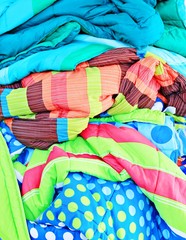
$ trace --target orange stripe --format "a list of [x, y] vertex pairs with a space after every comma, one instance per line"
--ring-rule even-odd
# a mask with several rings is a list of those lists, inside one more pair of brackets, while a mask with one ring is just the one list
[[68, 117], [87, 117], [89, 114], [90, 110], [88, 98], [87, 87], [87, 78], [85, 68], [77, 68], [75, 71], [67, 72], [67, 93], [68, 107], [71, 111], [68, 112]]
[[110, 65], [112, 66], [101, 67], [99, 68], [100, 70], [101, 79], [102, 93], [100, 97], [100, 101], [102, 102], [103, 108], [102, 106], [103, 111], [107, 110], [109, 108], [113, 105], [114, 102], [113, 97], [114, 94], [118, 94], [119, 93], [119, 89], [121, 78], [121, 67], [120, 69], [119, 65]]
[[151, 83], [150, 81], [147, 86], [140, 78], [139, 79], [137, 75], [131, 72], [129, 76], [128, 74], [128, 78], [129, 80], [133, 79], [133, 81], [132, 81], [133, 83], [135, 78], [135, 83], [134, 83], [136, 88], [138, 88], [138, 89], [141, 93], [146, 95], [153, 100], [155, 100], [157, 95], [158, 90], [160, 87], [160, 85], [153, 79], [155, 78], [151, 79]]
[[50, 110], [49, 109], [51, 110], [56, 108], [55, 107], [52, 102], [51, 91], [51, 75], [48, 75], [47, 78], [45, 78], [44, 82], [42, 84], [42, 94], [43, 102], [46, 108], [46, 109]]

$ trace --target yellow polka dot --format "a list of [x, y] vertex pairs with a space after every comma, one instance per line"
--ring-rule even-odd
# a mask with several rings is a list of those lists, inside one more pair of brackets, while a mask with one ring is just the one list
[[70, 202], [68, 205], [68, 210], [71, 212], [76, 212], [78, 209], [78, 205], [74, 202]]
[[140, 233], [138, 237], [138, 240], [144, 240], [144, 234], [142, 233]]
[[112, 210], [113, 208], [113, 203], [111, 201], [107, 201], [106, 203], [107, 209]]
[[110, 216], [108, 219], [108, 223], [110, 227], [113, 227], [113, 218]]
[[90, 205], [90, 201], [86, 196], [82, 196], [84, 197], [80, 197], [82, 198], [80, 199], [83, 205], [88, 206]]
[[110, 236], [109, 234], [107, 240], [114, 240], [115, 238], [114, 234], [110, 234]]
[[67, 197], [72, 197], [74, 194], [74, 190], [70, 188], [69, 188], [65, 190], [64, 195]]
[[98, 214], [98, 215], [103, 216], [105, 214], [105, 210], [102, 206], [98, 206], [97, 208], [96, 206], [96, 210]]
[[98, 224], [98, 230], [101, 234], [102, 233], [106, 230], [106, 226], [104, 222], [102, 222]]
[[67, 185], [71, 182], [70, 178], [67, 177], [64, 181], [63, 186]]
[[126, 219], [126, 215], [124, 211], [119, 211], [117, 215], [118, 219], [120, 222], [124, 222]]
[[62, 212], [58, 215], [58, 219], [62, 222], [66, 221], [66, 216], [64, 212]]
[[54, 203], [54, 207], [57, 208], [61, 207], [62, 205], [62, 200], [61, 199], [57, 199]]
[[124, 238], [126, 234], [126, 233], [125, 229], [121, 228], [119, 229], [118, 229], [116, 233], [119, 240], [120, 239], [124, 239]]
[[135, 233], [136, 229], [136, 224], [133, 222], [132, 222], [129, 227], [131, 233]]
[[86, 238], [91, 239], [94, 237], [94, 233], [93, 229], [89, 228], [86, 232], [85, 234]]
[[72, 222], [72, 226], [76, 229], [79, 229], [81, 227], [81, 223], [82, 224], [80, 219], [78, 218], [74, 218]]
[[78, 183], [77, 188], [78, 190], [82, 192], [85, 192], [86, 190], [87, 189], [83, 186], [85, 185], [79, 184]]
[[99, 202], [101, 197], [100, 198], [100, 194], [99, 193], [95, 193], [92, 195], [96, 202]]
[[46, 215], [48, 219], [52, 221], [53, 219], [54, 221], [54, 213], [53, 215], [52, 211], [47, 211]]
[[94, 216], [92, 212], [88, 211], [87, 210], [84, 214], [85, 219], [90, 222], [94, 220]]

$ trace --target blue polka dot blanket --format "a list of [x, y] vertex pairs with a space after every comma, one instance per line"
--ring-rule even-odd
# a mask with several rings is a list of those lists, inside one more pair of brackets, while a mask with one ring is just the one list
[[70, 173], [66, 179], [63, 186], [50, 206], [35, 222], [28, 221], [28, 226], [31, 240], [40, 239], [55, 240], [59, 239], [70, 240], [100, 239], [104, 240], [123, 239], [136, 239], [140, 240], [144, 239], [148, 240], [171, 239], [177, 240], [181, 238], [174, 234], [165, 222], [160, 216], [153, 204], [142, 192], [138, 186], [131, 180], [120, 183], [102, 180], [82, 173]]

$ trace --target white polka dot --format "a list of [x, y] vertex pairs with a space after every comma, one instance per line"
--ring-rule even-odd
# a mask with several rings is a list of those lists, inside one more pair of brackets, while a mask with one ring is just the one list
[[8, 140], [8, 143], [11, 139], [11, 136], [7, 134], [5, 135], [4, 136], [7, 142]]
[[143, 210], [144, 208], [144, 201], [142, 200], [140, 200], [138, 204], [140, 210]]
[[107, 182], [105, 180], [101, 179], [97, 179], [97, 182], [100, 184], [105, 184]]
[[59, 225], [57, 226], [64, 227], [65, 227], [65, 224], [62, 222], [61, 222], [57, 224]]
[[119, 194], [117, 194], [116, 197], [116, 202], [120, 205], [124, 204], [125, 200], [123, 196]]
[[7, 131], [5, 130], [7, 129], [3, 128], [1, 130], [3, 134]]
[[149, 221], [151, 221], [151, 215], [150, 211], [147, 211], [146, 215], [146, 219]]
[[156, 237], [153, 235], [152, 234], [150, 240], [156, 240]]
[[136, 188], [138, 192], [138, 193], [143, 194], [141, 190], [137, 185]]
[[73, 177], [74, 179], [79, 181], [82, 180], [82, 176], [80, 174], [76, 173], [72, 175], [74, 176]]
[[146, 234], [148, 238], [150, 235], [150, 228], [149, 225], [146, 229]]
[[15, 140], [14, 143], [15, 146], [21, 146], [22, 145], [19, 141]]
[[45, 238], [48, 240], [56, 240], [56, 237], [54, 233], [52, 232], [48, 232], [45, 234]]
[[38, 236], [38, 232], [37, 229], [33, 228], [30, 229], [30, 234], [33, 238], [37, 239], [39, 235]]
[[143, 227], [145, 223], [144, 217], [142, 215], [139, 220], [139, 223], [141, 227]]
[[102, 190], [103, 193], [107, 196], [111, 194], [111, 189], [108, 187], [103, 187]]
[[73, 235], [69, 232], [67, 232], [63, 234], [63, 236], [64, 240], [73, 240], [74, 239]]
[[113, 184], [113, 186], [115, 190], [119, 190], [120, 189], [120, 185], [118, 184]]
[[170, 232], [166, 229], [164, 229], [162, 233], [164, 238], [166, 239], [170, 239]]
[[93, 190], [95, 188], [95, 184], [93, 183], [90, 183], [86, 184], [86, 186], [89, 190]]
[[132, 199], [134, 198], [134, 192], [130, 189], [129, 188], [126, 192], [127, 198], [131, 200]]
[[134, 206], [130, 205], [129, 208], [129, 212], [131, 216], [134, 216], [136, 214], [136, 210]]
[[81, 232], [80, 234], [80, 238], [83, 240], [87, 240], [87, 239]]
[[44, 224], [40, 224], [40, 225], [42, 228], [46, 228], [48, 226]]
[[157, 222], [159, 226], [161, 223], [161, 219], [158, 215], [157, 218]]
[[154, 222], [151, 222], [151, 228], [152, 230], [155, 226]]

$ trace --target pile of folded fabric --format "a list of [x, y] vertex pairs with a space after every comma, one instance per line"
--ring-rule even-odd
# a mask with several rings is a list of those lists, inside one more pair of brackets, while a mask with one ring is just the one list
[[2, 195], [0, 202], [0, 240], [11, 240], [43, 239], [50, 240], [81, 240], [92, 239], [96, 240], [143, 239], [159, 240], [168, 239], [186, 239], [186, 105], [186, 42], [185, 33], [186, 6], [183, 0], [158, 1], [154, 0], [92, 0], [87, 2], [83, 0], [48, 0], [40, 2], [33, 0], [7, 0], [0, 4], [0, 184]]

